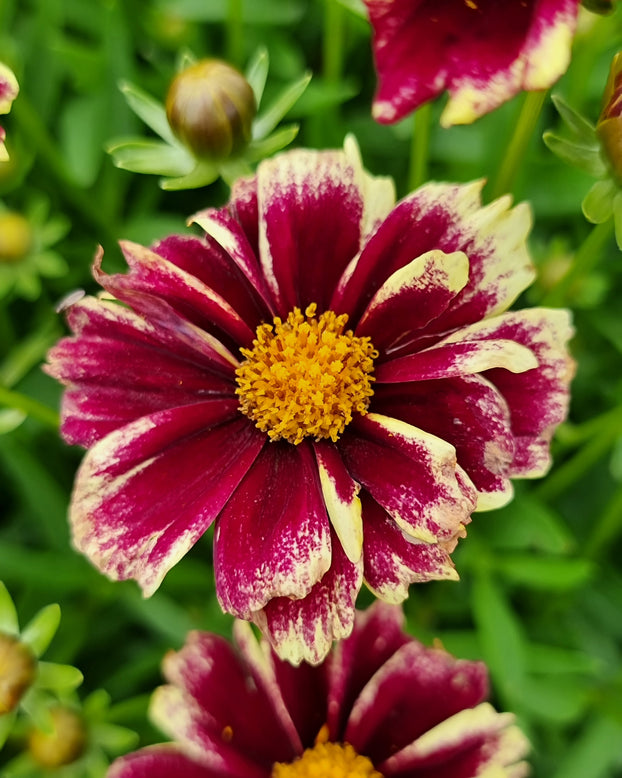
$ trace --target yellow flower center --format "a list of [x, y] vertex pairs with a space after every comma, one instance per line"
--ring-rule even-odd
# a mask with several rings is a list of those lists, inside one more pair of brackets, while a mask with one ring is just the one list
[[374, 767], [369, 758], [358, 754], [350, 744], [330, 743], [318, 743], [312, 748], [306, 750], [299, 759], [289, 764], [277, 763], [272, 768], [271, 778], [384, 778]]
[[352, 419], [354, 413], [366, 414], [373, 391], [373, 359], [379, 355], [368, 337], [356, 337], [351, 330], [344, 332], [348, 314], [336, 315], [332, 310], [316, 316], [316, 303], [311, 303], [303, 312], [295, 307], [284, 322], [277, 316], [273, 323], [259, 325], [252, 349], [240, 349], [245, 359], [236, 370], [237, 392], [241, 402], [240, 410], [273, 440], [283, 439], [297, 446], [306, 436], [337, 440]]

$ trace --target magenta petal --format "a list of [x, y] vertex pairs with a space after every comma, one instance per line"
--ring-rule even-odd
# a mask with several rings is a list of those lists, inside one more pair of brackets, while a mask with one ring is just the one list
[[101, 570], [114, 579], [135, 578], [147, 596], [155, 591], [166, 573], [193, 545], [216, 517], [264, 445], [266, 439], [246, 419], [238, 418], [236, 400], [214, 400], [164, 411], [138, 420], [110, 434], [89, 450], [77, 474], [70, 510], [74, 544]]
[[348, 636], [352, 630], [355, 612], [355, 602], [362, 583], [362, 562], [353, 565], [345, 555], [339, 543], [333, 538], [331, 567], [321, 580], [311, 590], [305, 598], [293, 600], [284, 596], [271, 600], [263, 610], [254, 615], [254, 619], [281, 658], [295, 664], [305, 661], [315, 665], [323, 661], [331, 648], [332, 642]]
[[266, 279], [278, 304], [277, 314], [285, 317], [296, 305], [303, 310], [314, 301], [321, 312], [327, 308], [335, 285], [348, 263], [359, 251], [364, 210], [364, 201], [359, 169], [342, 151], [322, 152], [297, 150], [263, 162], [258, 170], [257, 183], [259, 210], [259, 243], [261, 260]]
[[217, 778], [218, 774], [211, 769], [185, 755], [178, 746], [171, 744], [162, 744], [148, 747], [115, 760], [108, 770], [106, 778], [171, 778], [171, 776], [182, 776], [186, 778]]
[[360, 753], [368, 755], [376, 766], [436, 725], [458, 712], [481, 702], [487, 696], [488, 686], [486, 667], [482, 663], [457, 660], [443, 650], [426, 648], [414, 640], [400, 647], [367, 683], [354, 704], [345, 730], [344, 739]]
[[274, 597], [303, 598], [322, 577], [331, 564], [331, 543], [328, 517], [322, 496], [316, 464], [310, 446], [304, 443], [297, 447], [284, 443], [268, 443], [259, 455], [220, 515], [216, 528], [214, 543], [214, 560], [217, 594], [222, 609], [248, 620]]
[[386, 602], [396, 604], [400, 603], [408, 597], [408, 588], [413, 583], [422, 583], [434, 580], [458, 580], [450, 554], [455, 545], [455, 539], [448, 543], [429, 544], [417, 541], [402, 531], [391, 517], [368, 495], [364, 495], [364, 514], [365, 528], [364, 551], [364, 576], [366, 585], [377, 596]]
[[[180, 651], [167, 653], [163, 667], [166, 680], [196, 702], [196, 710], [201, 711], [200, 728], [209, 738], [225, 740], [223, 747], [237, 752], [252, 762], [269, 770], [275, 761], [290, 761], [299, 753], [291, 743], [289, 734], [274, 714], [274, 707], [263, 689], [252, 683], [250, 673], [241, 658], [224, 638], [204, 632], [193, 631], [187, 636], [185, 644]], [[176, 719], [162, 716], [162, 711], [154, 704], [154, 712], [160, 720], [166, 734], [179, 742], [188, 738], [188, 732], [178, 730]], [[193, 745], [201, 746], [200, 742]]]
[[350, 473], [396, 521], [402, 529], [414, 538], [429, 544], [450, 540], [461, 533], [475, 506], [475, 490], [457, 467], [455, 449], [448, 443], [428, 433], [397, 420], [373, 413], [357, 419], [345, 432], [338, 445]]
[[354, 702], [367, 682], [384, 663], [403, 645], [412, 639], [403, 632], [404, 617], [401, 608], [388, 605], [377, 601], [365, 611], [357, 611], [354, 628], [350, 636], [341, 642], [335, 647], [329, 667], [329, 685], [326, 723], [329, 729], [330, 741], [343, 742], [347, 718]]

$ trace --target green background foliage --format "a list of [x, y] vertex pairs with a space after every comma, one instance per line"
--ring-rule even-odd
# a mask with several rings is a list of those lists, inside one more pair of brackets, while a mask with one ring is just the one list
[[[373, 173], [395, 176], [399, 197], [425, 179], [461, 181], [486, 177], [485, 199], [507, 191], [532, 203], [535, 224], [530, 242], [540, 277], [518, 304], [564, 306], [573, 309], [577, 333], [571, 347], [578, 364], [569, 419], [560, 429], [553, 444], [554, 468], [544, 480], [517, 484], [515, 501], [502, 510], [476, 515], [454, 556], [462, 581], [413, 586], [406, 606], [409, 630], [427, 643], [436, 638], [459, 657], [485, 660], [491, 671], [493, 703], [516, 713], [533, 743], [534, 776], [556, 778], [601, 778], [622, 774], [622, 367], [622, 255], [615, 245], [611, 221], [594, 227], [581, 214], [581, 202], [594, 180], [557, 159], [540, 140], [544, 129], [563, 130], [548, 94], [517, 155], [509, 142], [533, 104], [533, 96], [522, 95], [470, 126], [441, 130], [438, 121], [444, 98], [393, 127], [378, 126], [369, 115], [375, 83], [368, 24], [353, 1], [305, 0], [0, 0], [0, 59], [15, 69], [22, 91], [5, 121], [11, 161], [0, 167], [0, 197], [4, 207], [25, 215], [64, 261], [62, 274], [42, 272], [34, 293], [24, 296], [8, 283], [0, 300], [0, 577], [13, 595], [23, 623], [48, 602], [60, 602], [63, 620], [45, 659], [78, 666], [86, 677], [80, 695], [104, 688], [112, 699], [108, 720], [138, 731], [143, 745], [160, 738], [145, 719], [148, 694], [160, 681], [159, 663], [167, 649], [179, 647], [191, 627], [230, 634], [231, 619], [221, 613], [214, 594], [210, 533], [177, 565], [151, 600], [143, 599], [134, 583], [111, 584], [71, 549], [66, 516], [73, 476], [82, 454], [60, 442], [56, 425], [61, 389], [39, 369], [47, 349], [65, 330], [55, 304], [75, 288], [95, 292], [89, 266], [98, 243], [104, 245], [108, 271], [123, 267], [115, 241], [125, 238], [149, 244], [168, 233], [186, 231], [185, 216], [207, 206], [224, 204], [229, 190], [221, 181], [196, 191], [162, 192], [156, 179], [116, 169], [102, 147], [113, 137], [148, 133], [126, 105], [117, 83], [125, 79], [162, 100], [182, 52], [225, 57], [242, 68], [261, 44], [270, 52], [269, 98], [311, 69], [315, 77], [286, 119], [301, 123], [295, 146], [339, 147], [347, 131], [357, 135], [365, 164]], [[611, 17], [582, 16], [569, 71], [552, 90], [595, 122], [610, 60], [622, 41], [622, 7]], [[17, 737], [0, 753], [0, 768], [21, 749]]]

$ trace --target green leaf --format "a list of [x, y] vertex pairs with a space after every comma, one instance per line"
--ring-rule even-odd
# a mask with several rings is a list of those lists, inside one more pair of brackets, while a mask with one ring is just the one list
[[613, 202], [613, 215], [614, 221], [616, 242], [619, 249], [622, 251], [622, 192], [619, 191], [616, 195]]
[[595, 131], [595, 126], [588, 120], [567, 104], [565, 100], [558, 94], [553, 94], [551, 98], [558, 112], [565, 123], [570, 129], [576, 138], [581, 141], [584, 146], [593, 146], [598, 148], [599, 144]]
[[162, 189], [168, 191], [172, 191], [197, 188], [205, 186], [216, 180], [220, 174], [220, 170], [218, 165], [204, 160], [197, 162], [193, 170], [180, 177], [172, 178], [164, 178], [160, 180], [159, 184]]
[[[290, 25], [300, 20], [305, 10], [305, 5], [295, 0], [260, 0], [242, 0], [242, 19], [247, 24], [274, 25]], [[175, 0], [165, 0], [160, 4], [164, 10], [191, 21], [208, 22], [225, 22], [229, 14], [229, 0]]]
[[259, 47], [253, 56], [247, 67], [245, 75], [253, 91], [257, 106], [260, 105], [264, 90], [269, 68], [269, 56], [266, 47]]
[[0, 632], [11, 635], [17, 635], [19, 632], [19, 626], [17, 612], [12, 599], [4, 583], [0, 580]]
[[139, 737], [137, 733], [128, 728], [117, 725], [106, 723], [92, 725], [91, 732], [92, 739], [112, 754], [118, 754], [125, 753], [136, 747]]
[[533, 497], [523, 494], [517, 494], [513, 502], [490, 516], [490, 523], [487, 527], [493, 546], [497, 548], [518, 549], [534, 549], [554, 554], [565, 554], [571, 551], [576, 545], [575, 539], [562, 519], [556, 512]]
[[622, 724], [606, 716], [600, 716], [593, 719], [585, 726], [583, 730], [570, 741], [564, 757], [552, 778], [605, 778], [613, 773], [615, 766], [619, 766], [621, 758]]
[[582, 202], [582, 209], [585, 216], [592, 223], [599, 224], [607, 221], [611, 216], [613, 212], [613, 200], [618, 188], [610, 178], [596, 182], [590, 189]]
[[526, 654], [527, 664], [530, 672], [538, 674], [551, 675], [581, 674], [588, 675], [593, 675], [597, 673], [601, 664], [598, 659], [584, 652], [556, 646], [536, 644], [531, 642], [526, 645]]
[[249, 145], [245, 153], [245, 158], [250, 162], [255, 162], [268, 157], [290, 144], [298, 134], [299, 128], [298, 124], [284, 126], [275, 132], [262, 140], [254, 141]]
[[0, 750], [1, 750], [12, 730], [16, 717], [16, 712], [11, 712], [4, 715], [0, 715]]
[[40, 688], [52, 690], [58, 693], [70, 691], [80, 686], [84, 679], [82, 672], [78, 669], [70, 665], [51, 663], [39, 661], [38, 666], [38, 675], [37, 684]]
[[196, 163], [193, 157], [184, 148], [177, 145], [173, 146], [157, 141], [136, 139], [114, 142], [107, 146], [107, 150], [113, 158], [115, 166], [133, 172], [169, 176], [184, 176], [192, 171]]
[[303, 76], [284, 89], [270, 106], [270, 107], [257, 116], [252, 126], [253, 140], [260, 140], [266, 137], [277, 125], [304, 92], [312, 78], [312, 73], [306, 72]]
[[594, 572], [594, 565], [587, 559], [574, 559], [552, 556], [537, 556], [533, 554], [516, 554], [511, 556], [498, 557], [495, 561], [495, 569], [510, 582], [527, 586], [531, 588], [549, 591], [565, 591], [577, 588], [585, 584]]
[[30, 646], [32, 650], [37, 657], [41, 656], [48, 647], [56, 632], [60, 623], [61, 611], [58, 604], [50, 604], [39, 611], [22, 631], [21, 636], [23, 642]]
[[600, 177], [606, 174], [607, 169], [601, 158], [599, 148], [583, 144], [563, 138], [550, 131], [543, 133], [543, 140], [547, 146], [554, 154], [567, 163], [585, 172], [594, 177]]
[[349, 10], [353, 13], [362, 18], [367, 19], [368, 16], [366, 8], [362, 0], [335, 0], [338, 2]]
[[524, 706], [535, 720], [546, 720], [555, 722], [559, 724], [568, 724], [577, 721], [583, 716], [590, 701], [590, 697], [585, 681], [566, 676], [562, 678], [545, 677], [533, 678], [526, 678], [522, 688], [522, 698]]
[[138, 87], [128, 82], [121, 82], [119, 87], [131, 109], [158, 135], [165, 141], [174, 146], [177, 142], [170, 128], [163, 105]]

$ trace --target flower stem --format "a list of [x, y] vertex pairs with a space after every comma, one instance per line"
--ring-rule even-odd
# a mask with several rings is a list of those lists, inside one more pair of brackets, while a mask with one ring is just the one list
[[325, 4], [323, 38], [323, 75], [326, 82], [333, 84], [338, 83], [342, 77], [343, 67], [343, 57], [344, 47], [343, 43], [344, 31], [344, 17], [342, 5], [335, 0], [324, 0]]
[[240, 68], [243, 64], [244, 48], [244, 40], [243, 17], [242, 0], [228, 0], [227, 23], [226, 27], [227, 33], [227, 56], [229, 61]]
[[533, 134], [547, 94], [546, 90], [526, 92], [514, 131], [500, 166], [498, 174], [492, 186], [491, 194], [492, 200], [513, 190], [517, 176], [524, 162], [525, 151]]
[[586, 556], [591, 557], [596, 557], [604, 547], [608, 545], [614, 541], [616, 537], [622, 533], [622, 486], [619, 486], [606, 506], [603, 512], [595, 524], [593, 531], [588, 539], [585, 549]]
[[413, 117], [413, 129], [411, 143], [408, 188], [409, 192], [417, 188], [427, 180], [431, 116], [432, 108], [431, 103], [426, 103], [419, 108], [415, 113]]
[[58, 413], [36, 400], [20, 393], [9, 390], [0, 385], [0, 405], [21, 411], [49, 427], [58, 430], [59, 424], [59, 417]]
[[565, 304], [567, 292], [576, 281], [593, 269], [601, 257], [604, 248], [614, 234], [614, 220], [611, 218], [605, 222], [595, 225], [577, 250], [572, 264], [568, 270], [551, 290], [541, 300], [541, 305], [552, 306], [560, 306]]

